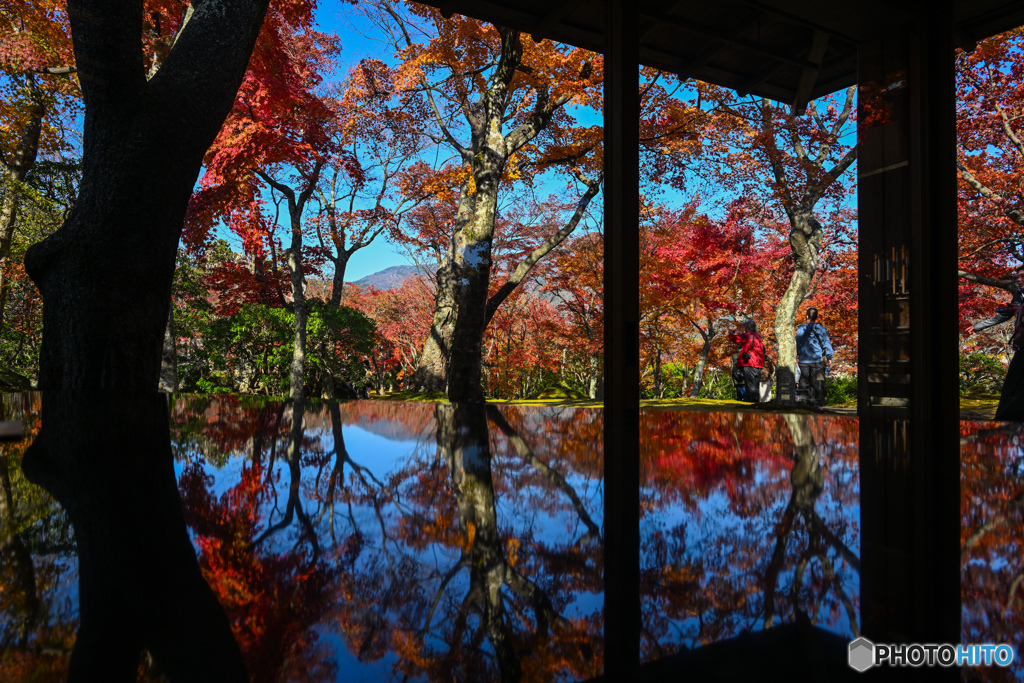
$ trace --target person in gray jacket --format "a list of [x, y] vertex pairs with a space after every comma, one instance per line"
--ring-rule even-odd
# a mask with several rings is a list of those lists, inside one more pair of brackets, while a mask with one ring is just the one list
[[807, 322], [798, 327], [796, 334], [796, 344], [800, 375], [797, 388], [798, 398], [817, 406], [825, 406], [825, 374], [834, 353], [827, 331], [823, 325], [817, 322], [818, 312], [816, 308], [810, 306], [807, 310]]

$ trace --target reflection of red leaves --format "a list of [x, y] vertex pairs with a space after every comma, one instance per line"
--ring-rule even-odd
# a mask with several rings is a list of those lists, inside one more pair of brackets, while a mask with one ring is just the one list
[[[1018, 430], [992, 428], [990, 423], [961, 423], [961, 513], [963, 630], [965, 642], [1006, 642], [1020, 648], [1024, 646], [1024, 592], [1018, 578], [1024, 576], [1021, 549], [1024, 545], [1024, 462], [1018, 442], [1021, 436]], [[1019, 679], [1024, 666], [1018, 659], [1011, 669], [998, 671], [1007, 681]]]
[[243, 468], [240, 482], [216, 500], [207, 491], [213, 480], [204, 474], [202, 464], [198, 461], [186, 465], [179, 482], [185, 506], [186, 520], [195, 534], [201, 571], [225, 610], [255, 681], [274, 681], [292, 658], [299, 658], [314, 644], [316, 637], [311, 628], [321, 617], [329, 602], [328, 588], [336, 572], [322, 561], [298, 551], [276, 556], [255, 543], [262, 521], [259, 509], [267, 494], [264, 469], [258, 464]]

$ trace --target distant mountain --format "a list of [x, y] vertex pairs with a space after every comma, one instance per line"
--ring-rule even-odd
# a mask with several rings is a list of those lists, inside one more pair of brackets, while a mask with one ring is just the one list
[[372, 286], [378, 289], [385, 290], [401, 286], [407, 280], [419, 274], [418, 268], [411, 265], [399, 265], [390, 267], [367, 276], [353, 282], [352, 284], [359, 286]]

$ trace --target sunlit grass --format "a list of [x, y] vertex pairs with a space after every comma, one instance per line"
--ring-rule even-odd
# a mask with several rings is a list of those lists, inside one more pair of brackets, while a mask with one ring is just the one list
[[[763, 412], [790, 412], [814, 414], [846, 413], [857, 410], [856, 400], [819, 409], [804, 407], [789, 407], [773, 404], [752, 404], [735, 400], [675, 398], [671, 399], [641, 399], [640, 408], [669, 410]], [[552, 397], [528, 399], [502, 399], [488, 398], [486, 402], [501, 405], [556, 406], [591, 408], [603, 407], [603, 401], [583, 398]], [[960, 398], [961, 419], [980, 420], [992, 420], [1000, 397], [993, 395], [975, 395]], [[421, 394], [411, 390], [380, 395], [371, 392], [369, 398], [375, 400], [430, 402], [449, 402], [443, 391]]]

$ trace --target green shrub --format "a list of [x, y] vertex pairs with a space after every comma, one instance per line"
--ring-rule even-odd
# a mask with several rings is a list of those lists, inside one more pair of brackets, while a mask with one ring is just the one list
[[959, 354], [959, 392], [961, 396], [971, 393], [998, 393], [1005, 378], [1007, 368], [996, 358], [986, 353], [977, 352], [969, 354]]
[[826, 405], [834, 405], [844, 403], [851, 401], [856, 401], [858, 396], [858, 379], [856, 375], [830, 375], [826, 380]]

